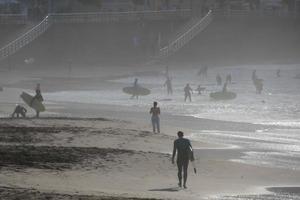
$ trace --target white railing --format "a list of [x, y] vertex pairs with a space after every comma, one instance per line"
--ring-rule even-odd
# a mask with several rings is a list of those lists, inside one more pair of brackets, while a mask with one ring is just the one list
[[198, 20], [190, 27], [183, 33], [178, 36], [173, 40], [171, 41], [164, 47], [159, 50], [158, 58], [163, 58], [168, 56], [176, 52], [190, 41], [197, 35], [201, 32], [209, 25], [213, 18], [213, 16], [212, 11], [209, 11], [208, 14], [199, 20]]
[[51, 23], [51, 18], [47, 16], [47, 17], [37, 25], [28, 31], [24, 34], [0, 49], [0, 60], [1, 60], [15, 53], [20, 49], [28, 44], [34, 40], [42, 34], [50, 27]]
[[27, 15], [19, 14], [0, 14], [0, 24], [26, 24], [27, 19]]
[[134, 21], [142, 19], [161, 20], [161, 19], [176, 18], [176, 17], [183, 18], [187, 18], [191, 16], [191, 10], [189, 9], [180, 9], [182, 10], [148, 11], [141, 11], [119, 12], [107, 12], [85, 13], [54, 13], [50, 14], [54, 23], [94, 23], [108, 22], [125, 21], [123, 20], [130, 21]]

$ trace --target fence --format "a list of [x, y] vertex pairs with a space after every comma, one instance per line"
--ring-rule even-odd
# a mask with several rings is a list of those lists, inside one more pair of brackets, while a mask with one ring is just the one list
[[202, 31], [209, 25], [213, 18], [213, 16], [212, 11], [209, 11], [207, 15], [206, 15], [202, 18], [198, 20], [190, 27], [183, 33], [176, 38], [172, 41], [170, 41], [168, 45], [160, 49], [159, 52], [158, 57], [161, 58], [166, 57], [174, 53], [184, 46], [198, 34]]

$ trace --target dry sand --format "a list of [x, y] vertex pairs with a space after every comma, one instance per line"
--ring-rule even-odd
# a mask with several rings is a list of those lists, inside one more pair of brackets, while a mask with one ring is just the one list
[[[188, 185], [189, 189], [183, 190], [176, 187], [176, 167], [170, 163], [172, 142], [176, 137], [165, 134], [153, 134], [136, 124], [124, 121], [100, 119], [60, 118], [45, 118], [43, 119], [20, 119], [16, 120], [2, 119], [0, 123], [0, 164], [0, 193], [3, 199], [14, 199], [18, 197], [25, 199], [102, 199], [106, 196], [112, 196], [118, 199], [135, 198], [182, 199], [199, 199], [216, 195], [243, 194], [263, 192], [259, 188], [265, 186], [279, 184], [298, 184], [300, 174], [289, 170], [258, 167], [235, 163], [227, 161], [226, 157], [235, 155], [229, 150], [196, 150], [195, 152], [198, 174], [193, 174], [191, 167]], [[193, 142], [197, 146], [201, 146], [201, 143]]]

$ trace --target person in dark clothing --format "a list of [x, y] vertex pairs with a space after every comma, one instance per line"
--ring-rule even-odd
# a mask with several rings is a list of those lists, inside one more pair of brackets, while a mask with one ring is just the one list
[[[38, 83], [35, 89], [36, 94], [35, 95], [32, 99], [30, 103], [30, 106], [32, 106], [34, 101], [37, 100], [41, 102], [45, 101], [44, 100], [42, 95], [41, 92], [40, 84]], [[39, 112], [40, 111], [36, 110], [36, 117], [39, 117]]]
[[26, 116], [27, 110], [22, 106], [17, 104], [13, 113], [12, 114], [12, 118], [14, 118], [16, 116], [18, 119], [20, 114], [24, 119]]
[[192, 151], [192, 146], [189, 140], [185, 138], [183, 138], [184, 134], [182, 131], [180, 131], [176, 134], [178, 135], [178, 139], [175, 140], [174, 143], [172, 158], [172, 162], [174, 165], [174, 161], [176, 153], [177, 151], [177, 160], [178, 174], [178, 178], [179, 182], [177, 186], [182, 187], [182, 171], [183, 173], [183, 180], [184, 178], [183, 187], [186, 188], [187, 188], [186, 183], [187, 182], [188, 168], [189, 161], [191, 158], [192, 162], [194, 160], [193, 156], [191, 157], [193, 150]]
[[167, 78], [167, 79], [164, 84], [165, 87], [166, 85], [167, 89], [167, 93], [168, 95], [171, 94], [172, 95], [173, 94], [172, 83], [172, 78], [168, 77]]
[[191, 99], [191, 94], [193, 91], [189, 84], [187, 84], [184, 89], [184, 94], [185, 92], [184, 96], [185, 96], [184, 100], [186, 103], [187, 97], [191, 103], [192, 100]]

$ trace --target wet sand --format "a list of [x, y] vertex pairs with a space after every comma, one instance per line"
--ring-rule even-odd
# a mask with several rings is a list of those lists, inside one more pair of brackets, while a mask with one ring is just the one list
[[21, 196], [25, 199], [82, 199], [102, 199], [106, 196], [113, 196], [117, 199], [135, 198], [180, 199], [196, 199], [211, 198], [216, 195], [244, 194], [266, 192], [263, 187], [268, 185], [285, 184], [296, 184], [300, 178], [300, 174], [290, 170], [266, 168], [253, 166], [230, 162], [229, 158], [238, 156], [238, 152], [233, 150], [211, 149], [212, 145], [207, 149], [209, 144], [193, 141], [193, 145], [203, 149], [195, 150], [197, 174], [193, 174], [191, 166], [189, 172], [188, 190], [182, 190], [177, 187], [176, 168], [170, 161], [172, 148], [172, 141], [176, 138], [166, 131], [169, 134], [154, 134], [138, 124], [125, 121], [94, 118], [69, 118], [65, 117], [55, 118], [21, 119], [16, 120], [2, 119], [0, 123], [0, 185], [2, 186], [0, 194], [7, 199], [13, 199]]
[[[292, 170], [253, 166], [229, 161], [230, 159], [239, 158], [244, 152], [240, 149], [229, 149], [220, 145], [210, 144], [205, 141], [192, 141], [195, 151], [197, 174], [193, 174], [192, 166], [189, 171], [188, 189], [184, 190], [177, 187], [176, 166], [172, 165], [170, 161], [173, 141], [178, 130], [183, 130], [188, 137], [191, 130], [210, 130], [245, 131], [250, 132], [261, 129], [268, 129], [273, 127], [253, 124], [201, 119], [190, 117], [176, 116], [166, 113], [162, 116], [162, 134], [153, 134], [150, 127], [148, 110], [142, 111], [133, 107], [130, 111], [121, 107], [112, 106], [70, 103], [62, 103], [58, 105], [53, 102], [47, 105], [48, 112], [43, 114], [42, 119], [17, 119], [1, 118], [0, 123], [0, 195], [2, 199], [61, 199], [65, 200], [92, 199], [189, 199], [283, 199], [288, 196], [297, 199], [296, 189], [291, 190], [285, 187], [299, 185], [300, 172]], [[51, 78], [42, 83], [44, 90], [53, 91], [67, 89], [92, 89], [99, 86], [106, 87], [102, 78], [86, 82], [87, 78], [81, 79]], [[6, 116], [12, 111], [15, 101], [20, 90], [16, 89], [12, 94], [2, 93], [0, 104], [0, 113]], [[31, 89], [38, 80], [23, 81], [19, 76], [11, 79], [2, 74], [2, 80], [9, 79], [9, 83], [5, 87]], [[281, 186], [286, 193], [267, 187]], [[35, 114], [30, 110], [28, 115], [31, 117]]]

